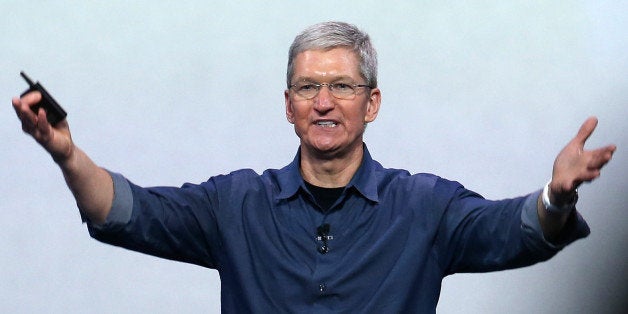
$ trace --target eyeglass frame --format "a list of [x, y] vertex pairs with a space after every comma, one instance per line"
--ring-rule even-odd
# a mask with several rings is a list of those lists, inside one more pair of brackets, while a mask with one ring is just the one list
[[[313, 96], [308, 98], [302, 95], [296, 90], [293, 91], [305, 100], [309, 100], [313, 99], [318, 96], [323, 86], [327, 86], [329, 90], [331, 95], [335, 98], [343, 100], [352, 100], [356, 97], [358, 92], [357, 88], [367, 88], [372, 89], [373, 87], [369, 85], [363, 84], [336, 83], [317, 83], [313, 82], [305, 81], [307, 83], [314, 86], [316, 88], [316, 92]], [[351, 86], [354, 92], [351, 94], [351, 98], [341, 98], [334, 94], [334, 86], [341, 84], [344, 85]], [[289, 86], [289, 89], [293, 89], [293, 87], [297, 87], [298, 83], [294, 83]]]

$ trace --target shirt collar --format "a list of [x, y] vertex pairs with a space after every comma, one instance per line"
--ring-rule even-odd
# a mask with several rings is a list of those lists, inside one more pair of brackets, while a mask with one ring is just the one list
[[373, 160], [365, 144], [363, 144], [364, 149], [363, 158], [360, 166], [346, 188], [354, 188], [363, 196], [371, 201], [375, 202], [379, 201], [377, 189], [379, 180], [377, 176], [377, 169], [383, 168], [377, 161]]
[[[363, 196], [373, 202], [378, 202], [377, 183], [378, 183], [377, 174], [377, 170], [382, 167], [377, 161], [373, 160], [365, 144], [364, 143], [363, 148], [364, 149], [363, 158], [360, 166], [347, 186], [347, 188], [353, 188]], [[305, 185], [300, 170], [300, 160], [301, 152], [299, 148], [295, 157], [292, 162], [285, 167], [279, 170], [277, 174], [277, 179], [280, 191], [276, 199], [287, 199], [295, 195], [301, 187], [305, 190]]]
[[292, 162], [277, 172], [277, 180], [279, 187], [280, 191], [276, 199], [287, 199], [295, 195], [300, 187], [304, 185], [302, 176], [300, 172], [300, 158], [301, 152], [299, 148]]

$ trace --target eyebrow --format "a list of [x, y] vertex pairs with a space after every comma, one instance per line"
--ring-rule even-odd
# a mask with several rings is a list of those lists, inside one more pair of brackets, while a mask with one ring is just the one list
[[[355, 80], [349, 76], [341, 75], [342, 76], [332, 77], [332, 79], [327, 81], [327, 82], [331, 83], [341, 81], [349, 81], [355, 84]], [[312, 82], [321, 83], [317, 80], [313, 79], [314, 78], [307, 76], [303, 76], [305, 77], [297, 77], [295, 81], [296, 82], [300, 82], [304, 81], [308, 82]]]

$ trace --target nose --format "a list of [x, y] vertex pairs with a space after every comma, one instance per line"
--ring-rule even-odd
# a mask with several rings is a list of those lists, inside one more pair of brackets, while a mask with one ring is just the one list
[[318, 93], [315, 97], [314, 102], [315, 102], [314, 107], [317, 111], [324, 112], [328, 111], [333, 109], [335, 104], [333, 100], [335, 98], [331, 94], [330, 88], [328, 84], [322, 84]]

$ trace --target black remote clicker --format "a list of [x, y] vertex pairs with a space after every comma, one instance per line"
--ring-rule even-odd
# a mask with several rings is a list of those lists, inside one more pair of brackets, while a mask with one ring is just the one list
[[29, 89], [20, 95], [22, 96], [33, 91], [40, 91], [42, 99], [36, 104], [30, 107], [33, 112], [38, 113], [39, 108], [43, 108], [45, 110], [48, 122], [53, 126], [57, 123], [63, 120], [67, 115], [66, 111], [62, 108], [46, 90], [39, 82], [33, 82], [23, 71], [19, 73], [29, 85]]

